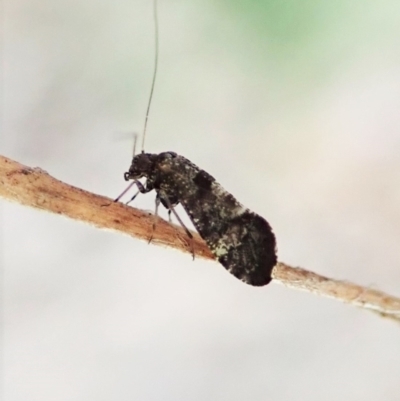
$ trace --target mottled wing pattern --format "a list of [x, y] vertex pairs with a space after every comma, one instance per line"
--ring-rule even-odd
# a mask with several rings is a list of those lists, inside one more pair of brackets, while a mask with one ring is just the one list
[[275, 237], [268, 223], [260, 216], [248, 210], [242, 214], [232, 219], [227, 229], [220, 233], [220, 239], [215, 239], [205, 240], [212, 251], [222, 265], [235, 276], [246, 283], [256, 286], [262, 286], [268, 284], [271, 280], [271, 273], [273, 268], [277, 262]]
[[166, 188], [178, 195], [179, 200], [188, 214], [199, 233], [221, 264], [235, 276], [246, 283], [257, 286], [267, 285], [271, 280], [271, 271], [277, 262], [275, 237], [270, 226], [266, 220], [243, 206], [228, 192], [221, 187], [210, 174], [200, 169], [188, 160], [181, 156], [177, 156], [174, 160], [173, 173], [173, 182], [169, 180], [165, 181]]

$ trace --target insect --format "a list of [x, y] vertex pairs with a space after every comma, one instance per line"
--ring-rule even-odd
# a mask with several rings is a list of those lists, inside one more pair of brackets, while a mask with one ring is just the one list
[[211, 251], [222, 265], [235, 276], [246, 283], [256, 286], [267, 285], [271, 279], [271, 271], [277, 262], [275, 237], [270, 226], [265, 219], [244, 207], [209, 174], [205, 171], [200, 169], [187, 159], [173, 152], [164, 152], [159, 154], [141, 153], [133, 157], [132, 163], [128, 171], [124, 175], [125, 180], [137, 180], [145, 176], [147, 185], [138, 185], [139, 192], [147, 193], [155, 189], [156, 195], [156, 210], [160, 202], [171, 212], [177, 204], [181, 203], [200, 235], [204, 239]]
[[[176, 216], [178, 220], [185, 229], [188, 235], [192, 239], [191, 233], [184, 225], [175, 211], [174, 207], [180, 203], [189, 216], [195, 227], [214, 255], [225, 268], [236, 277], [248, 284], [255, 286], [262, 286], [268, 284], [271, 280], [271, 272], [277, 262], [276, 243], [275, 237], [270, 226], [266, 220], [242, 205], [209, 174], [184, 157], [172, 152], [165, 152], [158, 154], [145, 153], [143, 149], [148, 115], [152, 97], [157, 69], [158, 39], [156, 1], [154, 1], [154, 13], [156, 25], [156, 49], [155, 66], [151, 91], [145, 121], [142, 140], [142, 152], [134, 156], [130, 168], [124, 175], [126, 181], [133, 180], [141, 194], [156, 190], [156, 216], [160, 203]], [[138, 181], [141, 177], [146, 179], [145, 185]]]

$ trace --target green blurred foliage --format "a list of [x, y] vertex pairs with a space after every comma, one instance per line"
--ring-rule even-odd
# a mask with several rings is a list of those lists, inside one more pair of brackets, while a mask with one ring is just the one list
[[270, 59], [279, 68], [290, 74], [301, 75], [301, 79], [327, 79], [342, 62], [349, 64], [354, 60], [368, 55], [372, 52], [383, 53], [381, 57], [386, 57], [386, 51], [399, 45], [400, 29], [400, 2], [389, 0], [378, 2], [370, 0], [349, 1], [345, 0], [326, 1], [316, 0], [253, 0], [249, 1], [231, 0], [219, 3], [221, 14], [232, 22], [241, 33], [249, 48], [253, 48], [262, 59]]

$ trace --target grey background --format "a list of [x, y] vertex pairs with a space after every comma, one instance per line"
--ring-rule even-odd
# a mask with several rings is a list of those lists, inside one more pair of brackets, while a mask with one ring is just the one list
[[[336, 278], [344, 279], [399, 295], [400, 177], [400, 3], [396, 1], [212, 1], [159, 0], [160, 52], [159, 73], [145, 148], [151, 152], [176, 150], [212, 174], [245, 205], [267, 218], [277, 234], [280, 260]], [[400, 326], [340, 303], [285, 288], [274, 283], [258, 290], [233, 279], [221, 266], [126, 237], [38, 211], [2, 202], [3, 400], [10, 400], [294, 400], [400, 400]], [[154, 44], [151, 0], [118, 1], [6, 0], [3, 5], [3, 117], [0, 153], [31, 166], [38, 166], [65, 182], [113, 198], [124, 189], [123, 173], [130, 166], [131, 133], [142, 129], [152, 73]], [[154, 197], [149, 195], [138, 198], [135, 206], [153, 211]]]

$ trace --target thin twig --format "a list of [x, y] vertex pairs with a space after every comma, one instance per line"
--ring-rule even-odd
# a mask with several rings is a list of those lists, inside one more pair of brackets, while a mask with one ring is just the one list
[[[111, 199], [91, 193], [64, 183], [52, 177], [44, 171], [38, 168], [30, 168], [10, 159], [0, 156], [0, 196], [14, 202], [55, 213], [88, 223], [100, 228], [115, 230], [134, 237], [146, 240], [151, 236], [153, 219], [149, 213], [118, 203], [114, 203]], [[280, 262], [275, 266], [273, 273], [274, 281], [279, 282], [286, 286], [303, 290], [323, 296], [333, 298], [374, 312], [400, 322], [400, 299], [382, 292], [343, 281], [331, 279], [300, 268], [295, 268]], [[186, 252], [191, 253], [191, 246], [183, 229], [160, 219], [153, 237], [153, 243], [174, 248]], [[215, 259], [204, 242], [197, 233], [193, 233], [193, 244], [196, 256], [211, 259]]]

